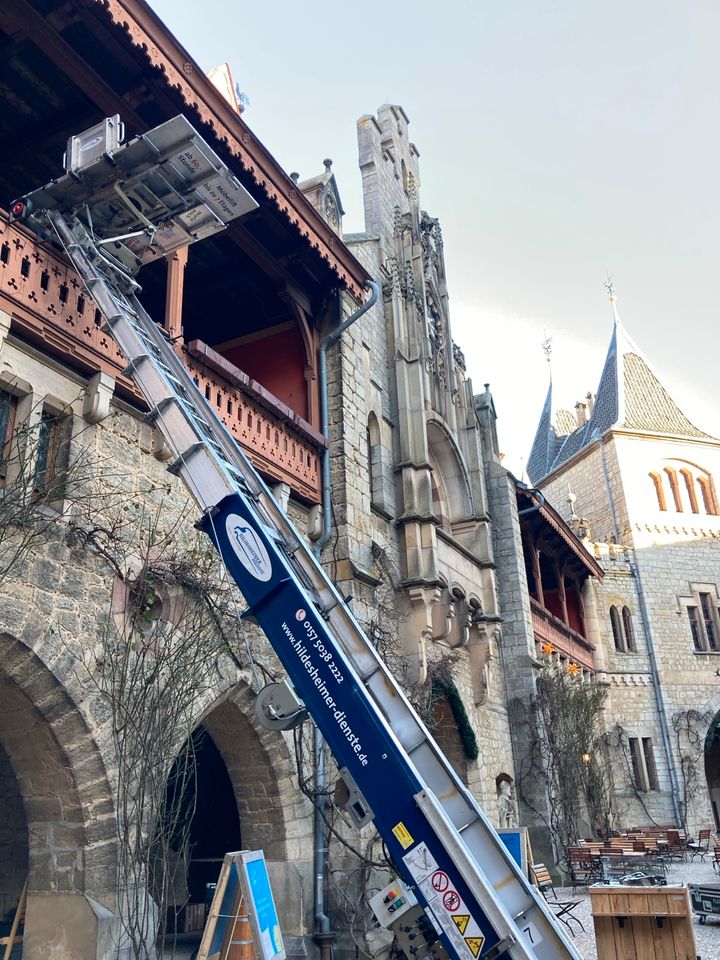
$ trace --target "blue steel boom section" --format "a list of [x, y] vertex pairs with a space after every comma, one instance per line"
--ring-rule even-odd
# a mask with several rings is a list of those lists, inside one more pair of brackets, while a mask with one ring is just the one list
[[[215, 231], [256, 204], [182, 116], [125, 145], [98, 152], [93, 137], [85, 139], [97, 153], [85, 170], [82, 165], [12, 205], [12, 212], [44, 235], [54, 232], [105, 318], [106, 325], [128, 361], [128, 369], [150, 406], [149, 419], [157, 424], [175, 457], [171, 470], [182, 478], [202, 513], [199, 523], [219, 551], [224, 564], [284, 666], [299, 697], [321, 731], [351, 791], [351, 810], [358, 825], [372, 821], [384, 840], [394, 865], [421, 905], [438, 937], [424, 955], [435, 960], [492, 960], [504, 956], [519, 960], [581, 960], [538, 893], [529, 883], [428, 732], [334, 586], [242, 451], [195, 385], [179, 357], [137, 299], [134, 275], [146, 261]], [[71, 160], [83, 153], [72, 140]]]

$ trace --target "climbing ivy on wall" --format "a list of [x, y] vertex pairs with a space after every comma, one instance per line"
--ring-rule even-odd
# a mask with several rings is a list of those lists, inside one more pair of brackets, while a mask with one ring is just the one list
[[476, 760], [480, 754], [476, 738], [459, 692], [452, 680], [443, 678], [435, 678], [433, 682], [432, 696], [435, 702], [445, 697], [449, 705], [458, 730], [465, 755], [471, 760]]

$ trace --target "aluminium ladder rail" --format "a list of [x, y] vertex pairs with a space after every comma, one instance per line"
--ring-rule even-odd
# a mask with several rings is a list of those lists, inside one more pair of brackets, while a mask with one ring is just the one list
[[411, 885], [448, 951], [457, 960], [479, 960], [507, 956], [517, 960], [581, 960], [537, 891], [532, 887], [470, 793], [453, 770], [331, 582], [251, 464], [198, 389], [178, 355], [132, 293], [123, 291], [79, 221], [48, 209], [44, 213], [105, 318], [107, 327], [128, 361], [128, 368], [150, 407], [149, 419], [156, 423], [176, 458], [169, 469], [181, 477], [203, 514], [199, 524], [217, 547], [229, 572], [244, 595], [251, 614], [264, 631], [351, 786], [358, 786], [356, 813], [360, 823], [373, 820], [404, 880]]

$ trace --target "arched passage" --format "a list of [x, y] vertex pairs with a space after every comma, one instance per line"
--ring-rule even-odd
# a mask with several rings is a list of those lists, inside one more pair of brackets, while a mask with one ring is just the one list
[[[167, 835], [171, 849], [166, 852], [173, 877], [168, 895], [167, 930], [199, 935], [204, 923], [204, 905], [209, 894], [207, 886], [217, 881], [225, 852], [242, 849], [262, 849], [269, 866], [274, 862], [286, 863], [288, 855], [286, 836], [286, 806], [298, 799], [287, 791], [293, 766], [282, 736], [255, 725], [251, 694], [245, 687], [207, 712], [192, 734], [193, 773], [187, 775], [186, 754], [182, 750], [169, 776], [166, 815], [175, 826]], [[281, 781], [285, 782], [285, 794], [281, 788]]]
[[[30, 881], [23, 954], [27, 960], [42, 956], [52, 929], [67, 925], [62, 957], [83, 954], [96, 942], [98, 921], [84, 896], [88, 894], [112, 909], [116, 878], [116, 837], [115, 815], [104, 764], [97, 745], [74, 699], [56, 674], [25, 643], [6, 633], [0, 633], [0, 814], [3, 824], [13, 824], [12, 836], [3, 830], [4, 848], [0, 850], [0, 891], [6, 912], [14, 907], [26, 877]], [[57, 662], [67, 667], [69, 676], [77, 664], [69, 658], [57, 657]], [[68, 915], [74, 920], [68, 927]]]
[[99, 897], [115, 885], [114, 865], [108, 854], [115, 841], [107, 829], [110, 822], [114, 825], [114, 810], [104, 764], [87, 724], [68, 691], [40, 658], [22, 642], [8, 634], [0, 633], [0, 743], [15, 776], [32, 842], [29, 846], [30, 891], [39, 893], [62, 892], [86, 892]]
[[712, 811], [716, 830], [720, 830], [720, 712], [718, 712], [710, 724], [705, 742], [705, 772]]
[[[284, 861], [288, 854], [286, 840], [286, 805], [297, 799], [293, 790], [291, 797], [286, 794], [290, 785], [287, 781], [294, 771], [282, 735], [265, 730], [254, 723], [253, 698], [248, 690], [244, 689], [232, 698], [224, 701], [204, 717], [203, 724], [220, 753], [226, 766], [239, 811], [243, 843], [247, 849], [263, 849], [267, 860]], [[286, 793], [281, 790], [280, 779], [286, 779]]]

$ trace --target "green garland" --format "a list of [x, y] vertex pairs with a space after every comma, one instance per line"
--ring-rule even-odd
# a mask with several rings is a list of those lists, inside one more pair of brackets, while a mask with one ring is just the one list
[[443, 697], [447, 699], [457, 727], [466, 757], [471, 760], [477, 760], [479, 753], [478, 743], [476, 738], [459, 692], [452, 680], [436, 678], [433, 682], [432, 692], [433, 698], [438, 700]]

